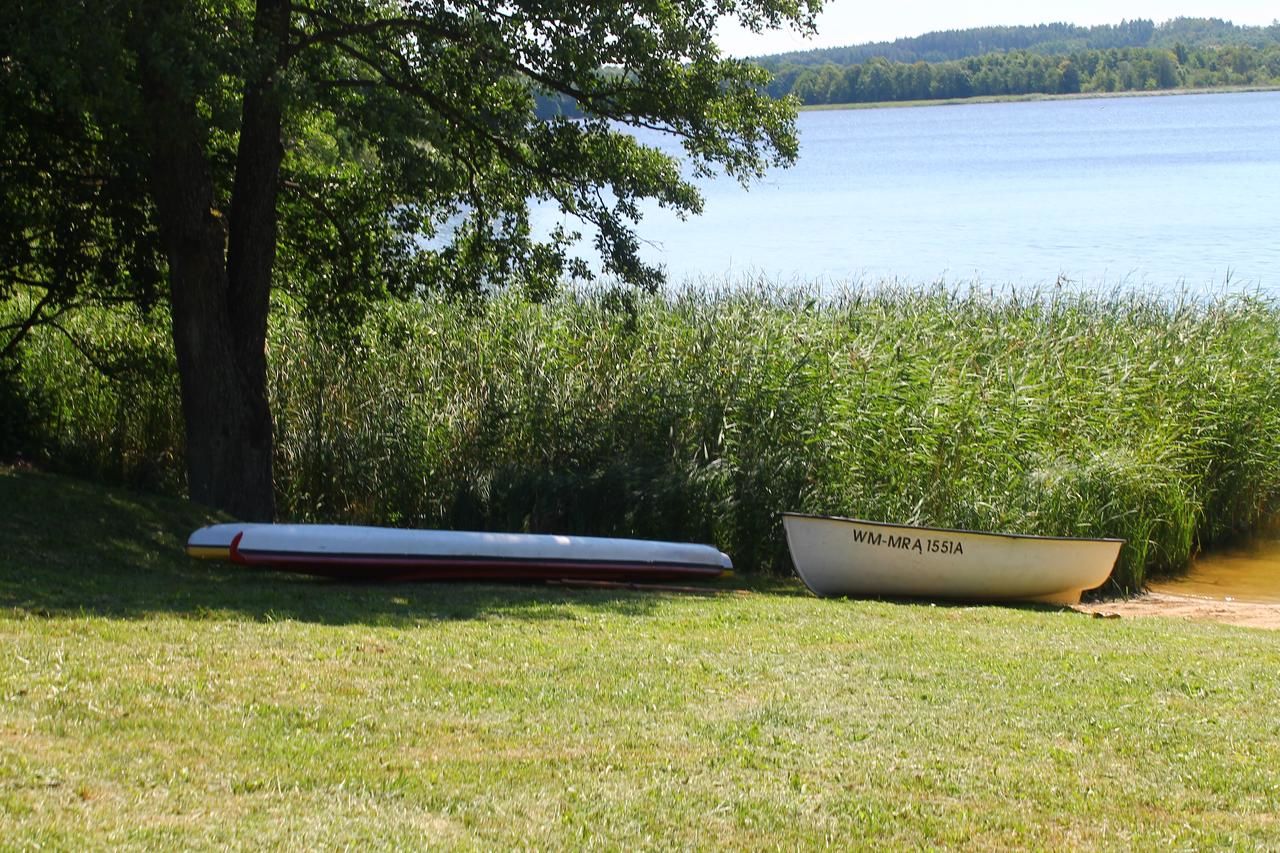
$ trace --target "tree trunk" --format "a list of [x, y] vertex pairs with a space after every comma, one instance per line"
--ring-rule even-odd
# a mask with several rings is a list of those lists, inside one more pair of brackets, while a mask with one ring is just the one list
[[[199, 138], [183, 132], [181, 124], [169, 105], [155, 95], [149, 98], [154, 130], [150, 181], [168, 257], [173, 330], [185, 423], [188, 488], [191, 499], [247, 520], [271, 521], [275, 513], [272, 468], [272, 427], [266, 392], [265, 358], [265, 322], [246, 324], [247, 307], [233, 307], [224, 248], [227, 238], [222, 218], [215, 209], [212, 179]], [[242, 356], [257, 349], [260, 357], [247, 359]]]
[[185, 425], [188, 486], [191, 499], [247, 520], [268, 521], [274, 519], [273, 430], [267, 391], [265, 346], [272, 270], [276, 244], [278, 174], [282, 156], [280, 103], [272, 87], [288, 21], [288, 5], [280, 0], [259, 0], [254, 35], [261, 52], [246, 77], [236, 174], [228, 217], [218, 211], [212, 175], [194, 98], [164, 74], [164, 62], [153, 62], [145, 49], [139, 55], [139, 69], [147, 105], [151, 187], [169, 265], [172, 318]]

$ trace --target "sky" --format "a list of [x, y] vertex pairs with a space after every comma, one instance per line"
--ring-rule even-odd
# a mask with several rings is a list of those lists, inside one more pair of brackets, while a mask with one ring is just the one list
[[1026, 25], [1061, 21], [1081, 25], [1115, 24], [1124, 19], [1146, 18], [1159, 23], [1178, 17], [1219, 17], [1241, 25], [1268, 25], [1280, 18], [1280, 2], [1252, 0], [1060, 0], [1051, 4], [1021, 0], [987, 0], [964, 2], [944, 0], [828, 0], [818, 22], [818, 35], [807, 41], [789, 32], [777, 32], [758, 36], [734, 26], [723, 26], [717, 41], [723, 50], [733, 56], [753, 56], [823, 47], [837, 47], [914, 36], [933, 31], [997, 25]]

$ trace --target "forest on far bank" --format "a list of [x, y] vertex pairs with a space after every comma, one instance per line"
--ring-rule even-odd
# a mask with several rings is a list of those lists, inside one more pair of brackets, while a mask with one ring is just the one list
[[1261, 49], [1245, 46], [1210, 48], [1119, 48], [1078, 51], [1061, 57], [1022, 50], [938, 63], [919, 61], [909, 64], [878, 58], [848, 66], [790, 67], [777, 72], [766, 90], [774, 97], [795, 96], [806, 106], [1041, 94], [1109, 93], [1250, 86], [1280, 86], [1280, 44]]
[[937, 63], [998, 53], [1025, 50], [1044, 55], [1062, 56], [1081, 51], [1129, 48], [1151, 48], [1172, 49], [1179, 44], [1192, 48], [1243, 46], [1263, 48], [1280, 43], [1280, 20], [1267, 27], [1240, 26], [1218, 18], [1193, 18], [1179, 17], [1158, 25], [1147, 19], [1126, 20], [1116, 25], [1079, 26], [1063, 23], [1052, 23], [1029, 26], [995, 26], [931, 32], [890, 42], [865, 43], [833, 48], [822, 48], [757, 57], [753, 60], [772, 72], [788, 66], [813, 67], [829, 64], [845, 66], [863, 63], [877, 57], [893, 62], [910, 64], [919, 61]]
[[755, 60], [774, 75], [765, 90], [775, 98], [793, 95], [806, 105], [816, 105], [1040, 94], [1065, 94], [1280, 85], [1280, 24], [1264, 27], [1241, 27], [1219, 19], [1179, 18], [1157, 26], [1150, 20], [1126, 21], [1114, 26], [1079, 27], [1066, 24], [982, 28], [931, 33], [898, 41], [764, 57]]
[[[772, 75], [764, 90], [775, 99], [791, 95], [807, 106], [986, 97], [1280, 86], [1280, 21], [1267, 27], [1248, 27], [1213, 18], [1178, 18], [1156, 26], [1151, 20], [1125, 21], [1117, 25], [1082, 27], [1062, 23], [1009, 27], [989, 27], [931, 33], [895, 41], [766, 56], [751, 59]], [[539, 116], [578, 115], [576, 104], [562, 96], [538, 95]]]

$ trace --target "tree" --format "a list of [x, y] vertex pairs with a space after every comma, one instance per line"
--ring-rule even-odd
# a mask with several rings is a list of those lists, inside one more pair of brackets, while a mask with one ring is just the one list
[[1072, 94], [1080, 92], [1081, 86], [1081, 73], [1071, 59], [1063, 59], [1058, 66], [1059, 74], [1059, 83], [1058, 92], [1065, 94]]
[[[285, 280], [308, 291], [316, 304], [347, 304], [355, 291], [411, 290], [441, 283], [480, 289], [515, 281], [539, 288], [568, 270], [586, 272], [567, 252], [573, 232], [537, 240], [530, 230], [528, 200], [553, 201], [591, 227], [605, 270], [642, 286], [655, 286], [662, 274], [638, 258], [639, 199], [650, 198], [683, 214], [698, 213], [702, 200], [677, 161], [634, 140], [619, 124], [661, 129], [679, 137], [696, 176], [720, 170], [744, 183], [795, 157], [794, 106], [765, 96], [763, 70], [722, 56], [711, 38], [720, 18], [731, 13], [752, 30], [790, 26], [810, 32], [821, 0], [605, 0], [588, 4], [534, 0], [203, 0], [89, 0], [71, 5], [17, 0], [0, 12], [0, 86], [22, 120], [0, 135], [4, 184], [37, 200], [5, 221], [4, 291], [43, 277], [50, 312], [81, 297], [123, 289], [134, 299], [146, 294], [149, 266], [163, 271], [181, 382], [189, 492], [193, 499], [253, 520], [273, 517], [271, 416], [267, 397], [265, 340], [272, 288]], [[533, 100], [539, 93], [573, 100], [583, 118], [536, 119]], [[88, 269], [68, 288], [48, 286], [60, 265]], [[56, 231], [87, 217], [97, 225], [77, 236]]]
[[1167, 51], [1154, 51], [1154, 56], [1152, 61], [1153, 73], [1155, 80], [1155, 87], [1161, 89], [1177, 88], [1181, 82], [1178, 70], [1179, 64], [1174, 54]]
[[874, 58], [864, 65], [859, 80], [856, 100], [862, 102], [873, 102], [893, 100], [895, 96], [893, 71], [890, 62], [880, 58]]
[[[15, 49], [20, 32], [34, 44], [54, 43], [75, 17], [75, 9], [56, 5], [38, 16], [20, 16], [16, 7], [0, 8], [0, 299], [12, 296], [15, 288], [23, 288], [33, 297], [26, 315], [0, 329], [0, 362], [11, 358], [33, 327], [57, 324], [62, 315], [90, 299], [104, 304], [136, 301], [146, 308], [158, 299], [160, 254], [146, 207], [137, 203], [142, 190], [144, 163], [138, 152], [92, 122], [83, 70], [103, 65], [89, 50], [110, 50], [105, 39], [79, 49], [82, 66], [57, 66], [56, 51], [33, 50], [25, 57]], [[55, 79], [62, 90], [55, 101], [48, 93]]]

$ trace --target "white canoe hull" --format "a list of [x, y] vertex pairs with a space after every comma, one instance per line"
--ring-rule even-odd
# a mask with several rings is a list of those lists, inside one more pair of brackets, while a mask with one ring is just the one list
[[234, 524], [212, 525], [193, 532], [186, 548], [191, 556], [324, 576], [360, 579], [399, 580], [520, 580], [587, 579], [668, 580], [718, 577], [733, 569], [728, 556], [707, 545], [624, 539], [550, 535], [402, 529], [340, 525]]
[[1068, 604], [1077, 603], [1083, 591], [1103, 585], [1113, 569], [1124, 540], [1064, 538], [985, 533], [899, 525], [844, 518], [783, 513], [783, 521], [793, 562], [803, 583], [818, 596], [909, 597], [1007, 601], [1018, 600]]

